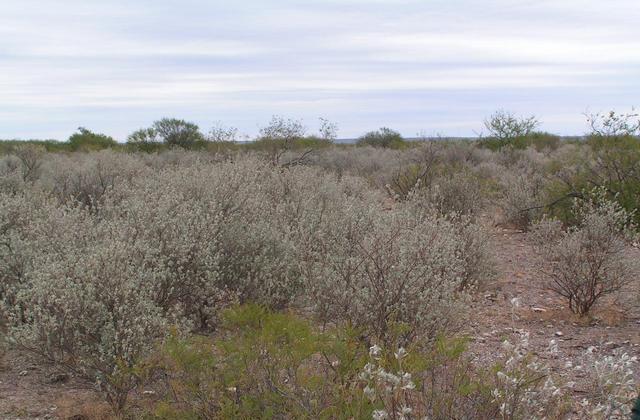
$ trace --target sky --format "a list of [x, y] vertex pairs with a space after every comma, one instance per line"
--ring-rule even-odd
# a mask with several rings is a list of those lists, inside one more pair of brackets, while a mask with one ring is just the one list
[[627, 111], [640, 103], [640, 2], [636, 0], [387, 0], [234, 0], [0, 0], [0, 138], [67, 138], [79, 125], [124, 141], [129, 133], [163, 117], [176, 117], [196, 122], [205, 131], [216, 125], [233, 126], [251, 137], [275, 115], [302, 120], [311, 133], [317, 129], [319, 116], [337, 123], [340, 138], [355, 137], [382, 126], [394, 128], [409, 137], [417, 135], [470, 136], [482, 133], [482, 120], [498, 109], [539, 117], [544, 130], [563, 135], [583, 134], [587, 129], [583, 113], [613, 110]]

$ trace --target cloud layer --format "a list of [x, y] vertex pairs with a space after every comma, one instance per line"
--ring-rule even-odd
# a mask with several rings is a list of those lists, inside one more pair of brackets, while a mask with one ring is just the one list
[[410, 136], [420, 131], [450, 135], [470, 135], [480, 130], [483, 117], [500, 108], [541, 117], [545, 129], [562, 134], [578, 134], [584, 132], [583, 110], [629, 109], [640, 99], [640, 7], [635, 0], [506, 1], [434, 0], [225, 1], [187, 0], [150, 1], [44, 0], [6, 0], [0, 3], [0, 138], [28, 137], [66, 138], [79, 124], [120, 138], [162, 116], [175, 116], [196, 121], [205, 129], [220, 120], [252, 135], [273, 113], [303, 119], [313, 129], [319, 115], [337, 122], [346, 138], [386, 124]]

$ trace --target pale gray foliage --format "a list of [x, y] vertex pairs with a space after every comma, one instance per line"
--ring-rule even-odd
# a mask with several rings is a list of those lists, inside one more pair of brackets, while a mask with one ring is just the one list
[[638, 262], [626, 254], [628, 239], [632, 235], [631, 216], [616, 202], [607, 200], [605, 190], [596, 190], [585, 200], [576, 202], [574, 208], [580, 224], [564, 231], [560, 222], [552, 220], [543, 220], [534, 227], [533, 236], [543, 260], [540, 265], [540, 270], [550, 281], [550, 288], [567, 300], [570, 309], [581, 316], [587, 314], [593, 305], [603, 297], [618, 291], [633, 280], [638, 271]]

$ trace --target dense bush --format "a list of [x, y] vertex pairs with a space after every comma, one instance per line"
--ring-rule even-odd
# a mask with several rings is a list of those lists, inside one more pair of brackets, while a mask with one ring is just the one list
[[127, 143], [140, 149], [146, 151], [154, 150], [154, 145], [160, 143], [170, 147], [175, 146], [188, 149], [193, 148], [201, 144], [205, 141], [205, 137], [200, 131], [198, 126], [194, 123], [179, 119], [171, 118], [164, 118], [154, 122], [152, 126], [148, 128], [138, 130], [128, 136]]
[[378, 130], [369, 132], [360, 137], [357, 141], [357, 146], [365, 146], [365, 145], [382, 148], [401, 148], [405, 146], [405, 141], [399, 132], [386, 127], [383, 127]]
[[317, 315], [324, 321], [345, 321], [362, 330], [369, 339], [387, 341], [400, 329], [403, 340], [407, 343], [417, 339], [432, 340], [441, 332], [453, 329], [461, 320], [466, 290], [464, 286], [475, 282], [461, 251], [472, 237], [460, 233], [454, 223], [429, 213], [422, 214], [409, 207], [390, 214], [361, 211], [357, 217], [350, 217], [342, 222], [334, 223], [334, 228], [318, 238], [318, 250], [307, 258], [307, 293]]
[[78, 133], [75, 133], [69, 137], [68, 142], [72, 150], [75, 151], [80, 150], [85, 151], [98, 150], [112, 147], [117, 145], [117, 143], [112, 137], [102, 134], [95, 133], [83, 127], [78, 127]]
[[502, 152], [499, 158], [507, 161], [505, 166], [497, 181], [500, 191], [498, 204], [502, 212], [503, 222], [526, 231], [531, 224], [542, 216], [547, 209], [548, 198], [547, 191], [548, 180], [545, 171], [545, 162], [536, 152], [530, 153], [524, 152]]
[[348, 417], [369, 418], [374, 408], [357, 386], [357, 377], [364, 363], [364, 351], [362, 345], [342, 331], [327, 333], [316, 332], [310, 323], [294, 316], [269, 312], [256, 306], [246, 306], [227, 311], [224, 315], [224, 335], [220, 340], [196, 339], [186, 341], [173, 338], [165, 345], [162, 362], [171, 392], [153, 410], [154, 417], [163, 419], [202, 418], [302, 418], [307, 419]]
[[489, 134], [487, 138], [481, 140], [481, 145], [493, 150], [497, 150], [506, 146], [512, 146], [518, 143], [524, 143], [524, 139], [530, 136], [534, 130], [540, 123], [535, 116], [525, 117], [518, 117], [512, 113], [501, 110], [496, 112], [484, 121], [484, 125]]

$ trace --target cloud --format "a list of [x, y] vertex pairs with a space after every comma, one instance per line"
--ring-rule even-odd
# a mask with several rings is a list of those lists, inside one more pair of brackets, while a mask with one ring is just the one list
[[225, 119], [251, 134], [274, 112], [313, 121], [319, 115], [330, 116], [342, 126], [342, 135], [351, 136], [381, 125], [391, 125], [409, 136], [422, 129], [457, 135], [473, 134], [486, 114], [498, 108], [549, 116], [544, 128], [564, 133], [581, 132], [584, 123], [580, 114], [586, 107], [631, 107], [640, 92], [636, 77], [640, 70], [640, 10], [634, 0], [573, 0], [559, 1], [491, 0], [480, 2], [468, 0], [393, 1], [336, 0], [224, 1], [188, 0], [86, 1], [4, 0], [0, 7], [0, 137], [67, 137], [80, 123], [124, 138], [127, 133], [167, 114], [209, 124], [209, 120]]

